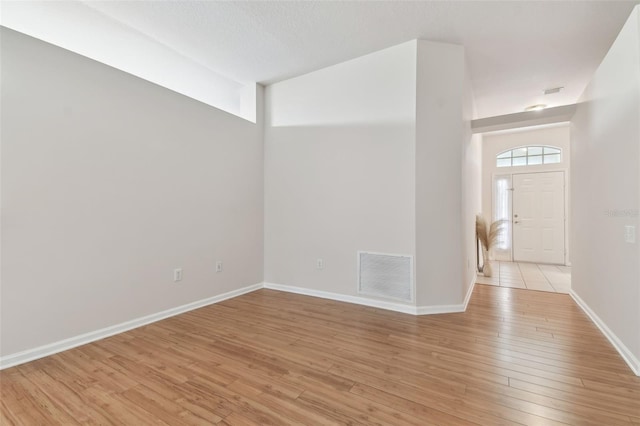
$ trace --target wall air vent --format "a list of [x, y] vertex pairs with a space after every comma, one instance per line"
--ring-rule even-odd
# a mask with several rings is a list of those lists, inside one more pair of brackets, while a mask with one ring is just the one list
[[561, 91], [564, 87], [556, 87], [554, 88], [550, 88], [545, 90], [544, 93], [546, 95], [557, 93]]
[[413, 256], [375, 253], [367, 252], [358, 252], [358, 293], [360, 294], [395, 300], [405, 302], [413, 302]]

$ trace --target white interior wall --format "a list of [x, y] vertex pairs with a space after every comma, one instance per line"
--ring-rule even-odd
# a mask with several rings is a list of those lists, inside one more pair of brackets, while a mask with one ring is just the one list
[[475, 116], [474, 99], [468, 67], [465, 79], [463, 106], [463, 125], [464, 129], [462, 170], [463, 178], [463, 249], [465, 253], [462, 259], [463, 279], [463, 294], [468, 294], [471, 285], [475, 282], [477, 275], [476, 262], [477, 244], [475, 231], [476, 227], [476, 215], [482, 212], [482, 177], [483, 167], [482, 160], [483, 142], [481, 134], [473, 134], [469, 124]]
[[[497, 174], [535, 173], [540, 172], [561, 171], [565, 173], [565, 210], [567, 219], [565, 229], [566, 264], [570, 264], [570, 231], [571, 227], [570, 202], [571, 187], [570, 182], [570, 128], [569, 123], [554, 124], [506, 131], [487, 133], [483, 134], [482, 159], [482, 214], [489, 223], [493, 220], [493, 177]], [[498, 168], [496, 164], [496, 156], [504, 151], [519, 147], [533, 145], [548, 145], [562, 148], [561, 162], [557, 164], [505, 167]], [[511, 258], [496, 256], [497, 260], [511, 260]]]
[[[3, 28], [2, 159], [2, 357], [230, 291], [265, 280], [354, 296], [356, 289], [356, 254], [358, 250], [415, 255], [415, 207], [417, 40], [268, 88], [269, 118], [263, 135], [260, 118], [257, 126], [130, 75], [21, 34]], [[453, 149], [444, 151], [461, 192], [447, 197], [458, 207], [477, 204], [463, 182], [473, 181], [478, 169], [479, 144], [470, 144], [471, 90], [462, 68], [441, 92], [432, 114], [440, 114], [433, 127], [444, 119], [448, 127], [430, 131], [431, 143], [451, 130]], [[446, 65], [460, 66], [459, 47], [434, 45], [425, 50], [432, 65], [423, 77], [447, 75]], [[459, 302], [467, 279], [434, 298], [429, 296], [430, 303]], [[185, 278], [178, 284], [172, 283], [172, 269], [182, 266]], [[453, 90], [458, 98], [443, 113], [437, 111]], [[214, 274], [215, 260], [224, 260], [224, 273]], [[460, 252], [465, 239], [459, 231], [454, 248]], [[325, 259], [325, 269], [316, 270], [316, 258]], [[263, 160], [262, 135], [270, 146]], [[263, 218], [268, 224], [264, 231], [267, 254], [263, 254]], [[424, 221], [446, 216], [442, 210]], [[441, 61], [453, 52], [454, 62]], [[450, 266], [465, 263], [452, 258]]]
[[[415, 126], [416, 42], [413, 41], [269, 86], [266, 90], [265, 155], [265, 282], [351, 296], [357, 296], [357, 250], [414, 256], [415, 239], [414, 172]], [[316, 269], [317, 258], [324, 258], [324, 270]]]
[[[3, 324], [10, 324], [2, 355], [262, 281], [345, 295], [356, 295], [357, 250], [416, 255], [418, 306], [460, 305], [475, 275], [474, 217], [481, 208], [480, 186], [482, 141], [470, 133], [473, 99], [462, 47], [416, 40], [271, 86], [267, 89], [266, 154], [263, 161], [261, 128], [149, 83], [65, 51], [5, 30], [9, 37], [3, 43], [3, 87], [3, 123], [10, 119], [12, 125], [3, 127], [3, 236], [3, 261], [10, 265], [3, 272]], [[51, 320], [42, 332], [22, 333], [13, 324], [30, 325], [43, 316]], [[185, 278], [179, 286], [170, 282], [170, 270], [177, 266], [185, 268]], [[225, 261], [224, 275], [213, 274], [215, 259]], [[38, 271], [29, 270], [25, 263], [43, 265]], [[316, 269], [317, 258], [324, 259], [325, 269]], [[266, 221], [262, 255], [262, 219]], [[47, 153], [34, 162], [33, 152]], [[38, 295], [21, 310], [30, 294]], [[77, 321], [90, 312], [92, 321]], [[7, 153], [14, 166], [5, 167]], [[33, 119], [42, 125], [28, 127]], [[262, 181], [265, 185], [263, 214]]]
[[[85, 3], [78, 1], [49, 1], [32, 0], [28, 1], [9, 1], [1, 3], [0, 25], [4, 26], [82, 55], [170, 89], [255, 123], [256, 119], [256, 100], [255, 83], [235, 81], [212, 70], [138, 31], [106, 15], [93, 7], [92, 2]], [[85, 37], [78, 37], [78, 33], [84, 33]]]
[[472, 242], [475, 234], [469, 222], [481, 207], [466, 181], [478, 177], [479, 159], [479, 141], [472, 137], [470, 124], [473, 110], [473, 97], [467, 73], [463, 46], [418, 40], [418, 57], [416, 143], [416, 271], [418, 306], [453, 305], [462, 303], [468, 287], [475, 276]]
[[[2, 194], [1, 349], [2, 357], [261, 282], [263, 275], [263, 151], [261, 123], [257, 125], [161, 87], [76, 54], [4, 28], [1, 33], [2, 90], [1, 94]], [[177, 284], [172, 281], [175, 267], [183, 267], [184, 279]], [[223, 261], [223, 272], [215, 273], [215, 261]]]
[[[265, 230], [265, 281], [274, 284], [348, 296], [357, 296], [357, 254], [358, 250], [415, 256], [416, 302], [420, 308], [442, 309], [461, 304], [474, 277], [474, 216], [480, 209], [480, 139], [472, 136], [470, 124], [473, 113], [473, 99], [462, 47], [418, 40], [391, 48], [306, 75], [269, 86], [266, 91]], [[324, 258], [325, 268], [318, 271], [315, 261]]]
[[571, 124], [572, 219], [575, 231], [572, 237], [572, 293], [606, 333], [636, 372], [640, 374], [640, 254], [638, 243], [625, 242], [625, 226], [635, 226], [635, 237], [638, 238], [640, 199], [640, 7], [637, 5], [582, 96]]

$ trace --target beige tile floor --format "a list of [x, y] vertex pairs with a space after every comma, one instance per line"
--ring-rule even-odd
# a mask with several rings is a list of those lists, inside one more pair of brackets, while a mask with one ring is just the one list
[[507, 287], [562, 293], [569, 293], [571, 286], [571, 268], [566, 266], [515, 262], [493, 261], [491, 263], [493, 270], [492, 277], [485, 277], [479, 272], [476, 282], [480, 284], [486, 284]]

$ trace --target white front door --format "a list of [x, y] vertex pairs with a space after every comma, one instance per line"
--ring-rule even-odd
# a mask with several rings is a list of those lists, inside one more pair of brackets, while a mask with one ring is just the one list
[[556, 264], [564, 264], [565, 240], [564, 242], [565, 231], [564, 172], [547, 172], [543, 173], [513, 174], [513, 247], [514, 261], [521, 261]]

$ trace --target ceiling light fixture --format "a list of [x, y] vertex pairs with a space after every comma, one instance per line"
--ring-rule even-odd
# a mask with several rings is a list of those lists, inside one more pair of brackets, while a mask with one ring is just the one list
[[528, 107], [523, 110], [526, 111], [538, 111], [542, 110], [548, 106], [545, 104], [537, 104]]

